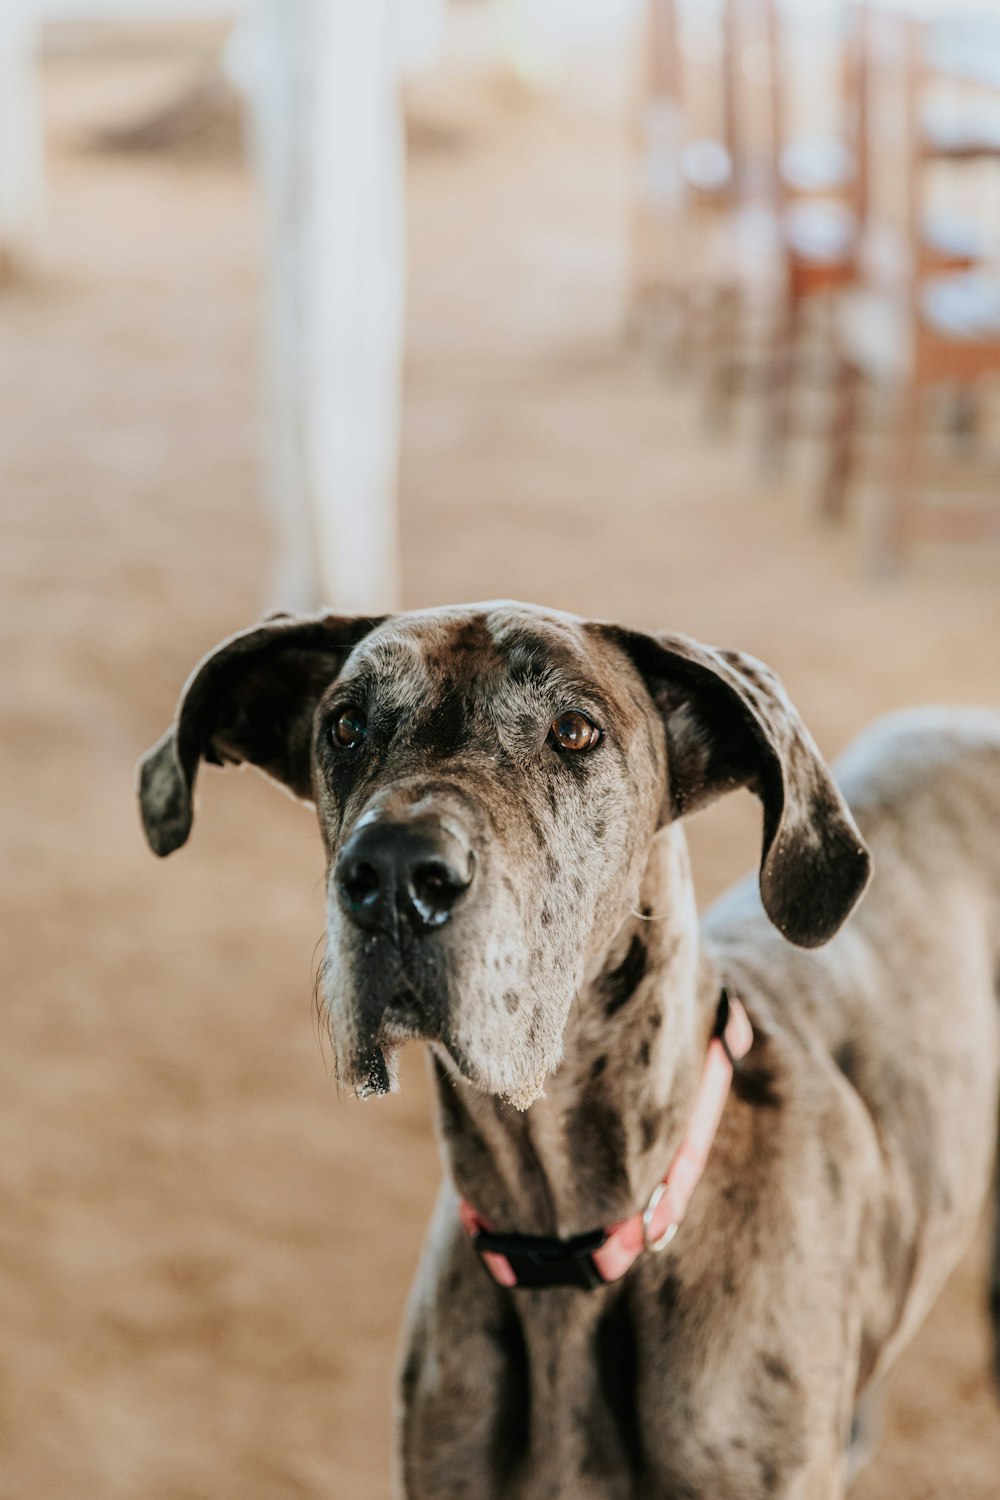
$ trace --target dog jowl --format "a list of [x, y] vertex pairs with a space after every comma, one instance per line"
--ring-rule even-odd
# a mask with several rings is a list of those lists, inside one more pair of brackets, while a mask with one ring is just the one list
[[503, 602], [370, 618], [277, 616], [221, 645], [198, 667], [182, 695], [175, 724], [142, 763], [139, 792], [147, 835], [157, 854], [171, 853], [189, 836], [197, 764], [251, 762], [316, 808], [327, 856], [328, 928], [323, 988], [341, 1081], [361, 1095], [394, 1087], [398, 1049], [408, 1038], [426, 1037], [467, 1082], [526, 1108], [559, 1063], [567, 1015], [588, 968], [634, 911], [651, 841], [660, 826], [735, 786], [751, 785], [765, 808], [760, 890], [768, 914], [791, 941], [813, 947], [836, 930], [863, 890], [869, 867], [860, 837], [807, 732], [772, 674], [749, 656], [715, 651], [680, 636], [654, 637], [521, 604]]

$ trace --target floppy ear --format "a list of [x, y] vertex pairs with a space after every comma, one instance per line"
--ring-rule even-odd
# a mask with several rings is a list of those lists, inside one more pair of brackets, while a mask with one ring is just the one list
[[669, 796], [674, 817], [701, 808], [727, 790], [748, 785], [763, 803], [763, 844], [759, 878], [762, 902], [771, 921], [791, 942], [804, 947], [820, 946], [838, 930], [862, 895], [871, 873], [870, 856], [846, 804], [814, 742], [776, 675], [766, 665], [743, 653], [717, 650], [682, 636], [651, 636], [615, 629], [611, 634], [633, 659], [663, 717], [667, 741]]
[[193, 820], [193, 789], [200, 759], [216, 764], [250, 762], [287, 787], [298, 797], [309, 799], [312, 795], [310, 769], [312, 721], [321, 692], [336, 678], [352, 648], [382, 620], [333, 616], [298, 617], [276, 614], [257, 627], [226, 640], [201, 662], [184, 688], [174, 724], [139, 764], [139, 801], [145, 832], [153, 851], [163, 857], [186, 843]]

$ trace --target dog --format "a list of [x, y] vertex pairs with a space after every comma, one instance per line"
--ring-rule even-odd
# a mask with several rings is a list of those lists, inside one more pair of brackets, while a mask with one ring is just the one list
[[[328, 866], [328, 935], [321, 977], [340, 1082], [363, 1097], [396, 1089], [398, 1051], [411, 1038], [428, 1041], [446, 1171], [411, 1300], [398, 1391], [398, 1482], [405, 1500], [830, 1500], [842, 1496], [861, 1444], [864, 1405], [925, 1314], [973, 1233], [996, 1154], [1000, 1063], [1000, 716], [977, 710], [920, 710], [881, 722], [860, 739], [832, 775], [775, 674], [750, 656], [508, 601], [365, 618], [276, 616], [220, 645], [193, 673], [169, 731], [140, 766], [140, 809], [153, 851], [166, 856], [189, 837], [198, 763], [251, 763], [317, 810]], [[763, 806], [761, 869], [698, 922], [682, 818], [736, 787], [750, 787]], [[992, 1298], [1000, 1322], [1000, 1270]]]

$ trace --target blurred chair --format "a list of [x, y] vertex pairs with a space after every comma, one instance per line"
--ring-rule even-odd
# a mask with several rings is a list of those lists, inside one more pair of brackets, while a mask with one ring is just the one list
[[735, 0], [703, 5], [694, 18], [708, 44], [699, 64], [682, 42], [683, 8], [674, 0], [646, 0], [640, 44], [638, 97], [635, 113], [637, 176], [632, 219], [632, 271], [627, 322], [633, 331], [648, 331], [654, 340], [683, 355], [694, 341], [701, 303], [713, 293], [704, 272], [707, 249], [718, 225], [732, 212], [738, 199], [739, 151], [733, 109], [731, 28], [727, 20]]
[[[857, 282], [859, 248], [868, 205], [867, 12], [862, 4], [841, 4], [828, 16], [840, 134], [796, 140], [787, 129], [790, 42], [778, 0], [754, 0], [759, 31], [763, 31], [770, 60], [769, 87], [771, 166], [780, 265], [770, 351], [764, 381], [763, 452], [769, 469], [779, 468], [784, 458], [791, 424], [794, 364], [800, 346], [805, 309], [817, 298], [835, 298]], [[919, 264], [941, 272], [970, 270], [983, 253], [983, 239], [974, 226], [950, 216], [920, 215], [915, 231]]]
[[[637, 139], [640, 170], [633, 222], [633, 277], [629, 316], [633, 328], [671, 319], [680, 349], [688, 350], [701, 330], [710, 346], [709, 391], [717, 416], [724, 417], [736, 385], [734, 336], [745, 328], [747, 307], [773, 258], [775, 196], [768, 133], [772, 97], [764, 0], [647, 0], [640, 71], [642, 80]], [[813, 133], [782, 140], [781, 159], [775, 168], [790, 197], [841, 189], [852, 173], [850, 153], [837, 133]]]
[[865, 23], [865, 164], [860, 174], [866, 183], [865, 222], [857, 257], [857, 285], [843, 297], [839, 322], [839, 365], [821, 507], [829, 517], [842, 517], [857, 431], [859, 387], [864, 379], [891, 393], [894, 400], [888, 440], [887, 472], [869, 542], [869, 560], [878, 571], [894, 568], [918, 528], [946, 535], [966, 535], [1000, 523], [1000, 510], [971, 512], [967, 506], [926, 507], [915, 492], [922, 407], [927, 390], [947, 382], [965, 389], [985, 375], [1000, 374], [1000, 281], [981, 270], [947, 275], [922, 229], [925, 168], [934, 155], [922, 126], [922, 105], [932, 72], [931, 30], [916, 22], [873, 5]]
[[[731, 277], [737, 291], [728, 336], [714, 351], [715, 372], [710, 384], [718, 415], [725, 416], [735, 389], [739, 339], [734, 341], [733, 328], [745, 336], [748, 302], [758, 294], [763, 280], [768, 314], [762, 382], [765, 395], [766, 453], [774, 464], [780, 462], [789, 424], [791, 372], [800, 337], [803, 310], [818, 294], [835, 292], [851, 281], [856, 231], [853, 197], [856, 187], [859, 124], [854, 117], [858, 92], [858, 57], [844, 0], [817, 0], [807, 8], [780, 6], [776, 0], [732, 0], [729, 17], [738, 64], [732, 75], [736, 96], [732, 105], [743, 147], [741, 167], [742, 201], [755, 206], [759, 227], [767, 215], [767, 228], [748, 241], [745, 235], [735, 238]], [[740, 262], [747, 243], [753, 256], [766, 258], [766, 276]]]

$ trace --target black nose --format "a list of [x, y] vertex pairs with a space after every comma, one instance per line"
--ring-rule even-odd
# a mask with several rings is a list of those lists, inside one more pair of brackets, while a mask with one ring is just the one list
[[395, 934], [400, 915], [418, 932], [436, 929], [449, 920], [455, 905], [471, 884], [472, 856], [446, 831], [403, 822], [374, 820], [352, 833], [337, 859], [335, 878], [340, 904], [347, 915], [362, 929]]

